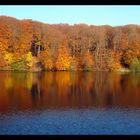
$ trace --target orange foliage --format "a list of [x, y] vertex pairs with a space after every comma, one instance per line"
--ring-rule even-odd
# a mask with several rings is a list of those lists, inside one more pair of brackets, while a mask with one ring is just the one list
[[0, 23], [0, 49], [1, 53], [5, 53], [5, 52], [8, 48], [9, 44], [10, 46], [10, 41], [12, 37], [12, 34], [9, 27], [7, 27], [9, 26], [3, 23]]
[[58, 54], [56, 62], [56, 69], [59, 70], [63, 70], [61, 71], [66, 70], [70, 70], [70, 66], [72, 58], [69, 53], [69, 50], [67, 45], [67, 41], [65, 39], [62, 44], [58, 49]]
[[[0, 67], [7, 65], [12, 65], [10, 64], [14, 62], [16, 68], [16, 62], [20, 61], [18, 65], [21, 65], [20, 62], [24, 65], [24, 61], [28, 52], [35, 57], [36, 63], [33, 63], [33, 65], [38, 65], [46, 70], [100, 70], [111, 71], [118, 70], [122, 67], [121, 62], [125, 67], [130, 65], [134, 57], [135, 58], [140, 59], [140, 42], [139, 40], [140, 36], [139, 32], [140, 30], [140, 26], [133, 25], [123, 26], [118, 27], [102, 26], [89, 26], [84, 24], [72, 25], [74, 26], [64, 24], [52, 25], [30, 20], [19, 20], [10, 17], [0, 16], [0, 54], [1, 58], [0, 63]], [[6, 62], [5, 59], [5, 55], [6, 57]], [[37, 53], [37, 55], [33, 54]]]
[[78, 65], [78, 69], [80, 70], [84, 70], [88, 71], [89, 70], [93, 70], [94, 68], [94, 60], [93, 56], [90, 52], [86, 51], [87, 52], [83, 52], [85, 53], [81, 55], [77, 58]]
[[120, 45], [121, 49], [127, 49], [128, 47], [128, 38], [126, 34], [122, 34], [121, 40], [120, 41]]
[[120, 56], [119, 52], [112, 52], [110, 58], [110, 60], [113, 60], [109, 62], [111, 62], [109, 66], [110, 67], [109, 70], [112, 71], [116, 71], [120, 70], [122, 66], [121, 67], [120, 60]]
[[39, 56], [40, 60], [42, 63], [46, 71], [47, 70], [53, 70], [54, 68], [54, 59], [53, 59], [51, 50], [49, 48], [47, 49], [46, 50], [41, 52]]
[[2, 67], [6, 66], [6, 63], [2, 54], [0, 52], [0, 67]]
[[122, 56], [122, 60], [123, 64], [130, 65], [133, 59], [135, 58], [139, 58], [140, 56], [140, 49], [129, 49], [125, 50], [125, 51]]

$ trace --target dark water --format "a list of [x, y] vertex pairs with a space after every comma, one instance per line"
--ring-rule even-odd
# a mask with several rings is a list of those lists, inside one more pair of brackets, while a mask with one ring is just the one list
[[34, 73], [0, 72], [0, 134], [140, 134], [140, 74], [128, 74], [110, 73], [100, 72], [96, 73], [86, 72], [76, 72], [72, 73], [68, 72], [56, 72]]

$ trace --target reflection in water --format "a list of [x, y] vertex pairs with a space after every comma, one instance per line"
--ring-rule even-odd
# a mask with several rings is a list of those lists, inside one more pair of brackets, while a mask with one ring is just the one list
[[0, 90], [1, 88], [0, 95], [0, 113], [5, 113], [13, 111], [17, 111], [38, 109], [42, 109], [77, 108], [101, 107], [140, 107], [140, 93], [139, 95], [140, 87], [140, 74], [124, 74], [112, 73], [98, 72], [94, 73], [90, 72], [52, 72], [36, 73], [32, 73], [0, 72]]

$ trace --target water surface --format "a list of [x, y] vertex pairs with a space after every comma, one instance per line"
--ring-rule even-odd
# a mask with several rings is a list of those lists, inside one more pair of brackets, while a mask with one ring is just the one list
[[140, 134], [140, 73], [132, 74], [134, 73], [124, 74], [117, 73], [95, 72], [52, 72], [32, 73], [10, 72], [0, 72], [0, 134]]

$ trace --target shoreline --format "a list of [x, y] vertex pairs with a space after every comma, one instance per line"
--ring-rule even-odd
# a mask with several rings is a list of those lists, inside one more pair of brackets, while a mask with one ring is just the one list
[[6, 69], [0, 69], [0, 72], [3, 72], [1, 71], [6, 72], [6, 71], [9, 72], [24, 72], [28, 73], [29, 72], [34, 73], [49, 72], [100, 72], [115, 73], [137, 73], [139, 72], [134, 72], [128, 69], [123, 68], [120, 70], [112, 71], [98, 70], [20, 70]]

